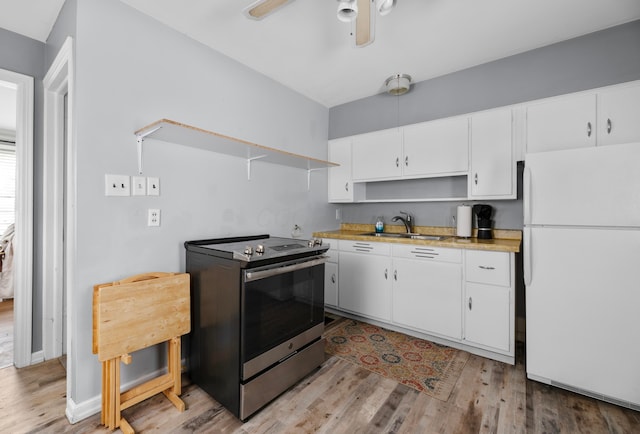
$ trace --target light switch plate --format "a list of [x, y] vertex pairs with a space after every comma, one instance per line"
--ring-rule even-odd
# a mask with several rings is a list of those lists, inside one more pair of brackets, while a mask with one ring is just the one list
[[146, 177], [134, 176], [132, 178], [132, 195], [135, 196], [142, 196], [146, 195]]
[[147, 195], [152, 196], [159, 196], [160, 194], [159, 178], [155, 177], [147, 177]]
[[119, 175], [105, 174], [105, 196], [130, 196], [130, 177], [127, 175]]

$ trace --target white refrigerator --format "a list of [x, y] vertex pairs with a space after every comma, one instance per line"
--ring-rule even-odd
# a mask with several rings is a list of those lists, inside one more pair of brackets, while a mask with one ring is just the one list
[[528, 378], [635, 409], [640, 411], [640, 143], [529, 154], [525, 156], [524, 188], [524, 275], [526, 290], [526, 369]]

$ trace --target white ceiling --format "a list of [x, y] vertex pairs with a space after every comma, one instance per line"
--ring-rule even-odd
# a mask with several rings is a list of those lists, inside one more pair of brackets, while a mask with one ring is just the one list
[[[390, 15], [377, 17], [375, 41], [365, 48], [355, 48], [349, 36], [351, 26], [336, 19], [337, 0], [296, 0], [262, 21], [248, 20], [241, 11], [255, 0], [120, 0], [123, 2], [326, 106], [330, 107], [383, 92], [383, 81], [393, 73], [408, 73], [417, 82], [634, 20], [640, 19], [640, 0], [397, 0], [397, 7]], [[45, 40], [63, 0], [0, 0], [0, 26], [39, 40]]]

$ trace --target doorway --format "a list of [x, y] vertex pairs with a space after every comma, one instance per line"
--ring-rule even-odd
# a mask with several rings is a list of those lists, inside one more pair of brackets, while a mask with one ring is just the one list
[[7, 87], [15, 90], [15, 103], [13, 104], [15, 112], [15, 136], [14, 143], [15, 171], [14, 232], [12, 243], [14, 247], [12, 259], [13, 301], [13, 364], [17, 367], [23, 367], [32, 363], [32, 306], [33, 284], [33, 133], [34, 81], [32, 77], [10, 71], [0, 69], [0, 81]]
[[14, 333], [13, 320], [14, 322], [13, 307], [14, 290], [13, 255], [15, 248], [13, 240], [15, 234], [16, 156], [15, 138], [16, 134], [16, 100], [17, 92], [15, 83], [0, 81], [0, 369], [13, 365], [14, 354], [13, 349]]
[[75, 248], [75, 175], [76, 169], [72, 122], [74, 97], [73, 88], [73, 39], [68, 36], [43, 80], [44, 94], [44, 115], [43, 230], [42, 274], [43, 288], [43, 351], [45, 360], [67, 356], [63, 362], [67, 371], [67, 409], [70, 405], [74, 366], [71, 348], [73, 317], [72, 313], [73, 299], [70, 295], [73, 287]]

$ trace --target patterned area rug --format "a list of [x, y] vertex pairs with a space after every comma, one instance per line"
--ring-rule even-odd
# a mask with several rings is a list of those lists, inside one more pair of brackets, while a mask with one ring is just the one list
[[346, 320], [325, 332], [326, 344], [326, 352], [353, 363], [375, 373], [394, 380], [442, 401], [447, 400], [469, 357], [469, 353], [389, 330], [366, 323], [353, 320]]

